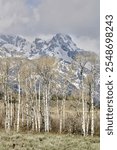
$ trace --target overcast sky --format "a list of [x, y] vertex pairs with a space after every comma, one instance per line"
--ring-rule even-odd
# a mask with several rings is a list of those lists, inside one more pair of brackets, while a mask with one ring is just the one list
[[95, 52], [99, 53], [99, 39], [100, 35], [99, 34], [100, 7], [99, 0], [0, 0], [0, 33], [15, 34], [19, 34], [30, 38], [40, 36], [45, 37], [49, 37], [54, 34], [59, 33], [70, 34], [73, 38], [78, 46], [78, 47], [82, 48], [86, 50], [97, 51]]

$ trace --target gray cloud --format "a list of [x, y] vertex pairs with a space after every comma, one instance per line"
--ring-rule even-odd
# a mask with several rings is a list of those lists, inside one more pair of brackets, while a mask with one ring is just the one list
[[[37, 4], [38, 1], [38, 5], [33, 5], [30, 7], [33, 2], [32, 0], [29, 0], [30, 5], [28, 4], [28, 0], [0, 0], [0, 33], [9, 33], [20, 34], [26, 36], [30, 36], [45, 35], [56, 34], [57, 32], [66, 33], [72, 35], [78, 39], [80, 39], [79, 40], [78, 44], [83, 43], [82, 41], [86, 40], [87, 45], [89, 45], [88, 49], [95, 49], [95, 50], [99, 49], [99, 27], [100, 13], [99, 8], [100, 10], [99, 0], [42, 0], [36, 0], [36, 4]], [[91, 44], [91, 42], [93, 42], [96, 44]], [[87, 43], [89, 40], [89, 44]], [[86, 46], [85, 42], [84, 43]]]
[[45, 0], [45, 3], [42, 4], [40, 8], [40, 27], [42, 31], [47, 32], [59, 32], [72, 33], [77, 35], [78, 36], [88, 36], [95, 37], [99, 36], [99, 1], [97, 0], [88, 0], [90, 1], [84, 0]]
[[31, 28], [33, 29], [36, 25], [37, 24], [38, 24], [40, 20], [40, 16], [37, 8], [33, 8], [31, 11], [27, 5], [26, 0], [0, 0], [0, 33], [5, 33], [22, 34], [30, 34], [30, 29], [32, 32]]

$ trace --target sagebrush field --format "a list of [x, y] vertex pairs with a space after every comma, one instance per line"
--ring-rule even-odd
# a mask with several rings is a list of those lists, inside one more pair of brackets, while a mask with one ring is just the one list
[[55, 134], [46, 134], [48, 133], [42, 134], [24, 133], [19, 133], [17, 134], [12, 132], [9, 134], [1, 132], [0, 133], [0, 150], [36, 150], [99, 150], [99, 137], [85, 137], [77, 135], [63, 134], [65, 135]]

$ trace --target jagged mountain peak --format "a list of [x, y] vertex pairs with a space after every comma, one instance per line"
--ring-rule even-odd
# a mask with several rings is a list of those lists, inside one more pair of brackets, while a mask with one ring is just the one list
[[0, 55], [3, 57], [4, 55], [9, 57], [13, 56], [26, 57], [32, 59], [36, 57], [40, 57], [42, 55], [46, 55], [53, 56], [60, 59], [65, 61], [70, 62], [76, 54], [80, 50], [69, 35], [60, 33], [58, 33], [52, 37], [53, 38], [48, 41], [46, 41], [42, 39], [39, 37], [35, 38], [33, 42], [30, 42], [25, 38], [19, 35], [0, 35], [0, 48], [2, 48], [4, 49], [0, 51]]
[[53, 38], [60, 40], [68, 41], [72, 41], [72, 38], [67, 34], [57, 33]]
[[26, 55], [28, 55], [27, 52], [28, 54], [31, 48], [31, 44], [28, 40], [27, 42], [27, 39], [22, 36], [18, 35], [1, 34], [0, 34], [0, 50], [1, 48], [0, 52], [0, 56], [3, 57], [26, 57]]
[[8, 40], [12, 40], [17, 38], [21, 39], [25, 39], [23, 36], [19, 35], [7, 34], [0, 34], [0, 39], [2, 39], [8, 42], [10, 41]]
[[23, 37], [19, 35], [14, 35], [4, 34], [0, 34], [0, 46], [4, 46], [5, 44], [9, 44], [13, 45], [17, 47], [20, 46], [20, 45], [23, 41], [24, 44], [27, 40]]
[[52, 51], [54, 50], [52, 49], [58, 48], [63, 50], [64, 51], [68, 52], [73, 51], [77, 51], [78, 49], [77, 45], [74, 43], [72, 39], [69, 35], [65, 34], [57, 33], [59, 34], [57, 34], [54, 36], [53, 37], [49, 42], [48, 44], [49, 46], [49, 50]]
[[71, 46], [71, 49], [73, 45], [74, 46], [72, 50], [74, 50], [74, 48], [77, 49], [77, 48], [76, 44], [72, 41], [72, 39], [69, 35], [65, 34], [58, 33], [54, 36], [53, 36], [52, 40], [49, 42], [54, 44], [55, 43], [59, 45], [57, 46], [61, 46], [63, 48], [65, 46]]

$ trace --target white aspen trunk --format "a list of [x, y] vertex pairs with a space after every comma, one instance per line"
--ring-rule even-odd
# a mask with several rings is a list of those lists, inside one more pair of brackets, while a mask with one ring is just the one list
[[49, 121], [49, 110], [48, 97], [48, 88], [46, 84], [45, 94], [44, 103], [44, 116], [45, 128], [45, 132], [49, 132], [49, 126], [50, 128]]
[[87, 120], [87, 136], [89, 133], [88, 134], [89, 129], [89, 115], [88, 113]]
[[58, 95], [57, 98], [57, 113], [56, 111], [57, 115], [58, 125], [59, 128], [59, 116], [60, 118], [59, 111], [59, 106]]
[[24, 125], [24, 112], [23, 101], [22, 102], [22, 108], [21, 109], [22, 113], [21, 111], [22, 115], [22, 128]]
[[8, 121], [8, 114], [7, 101], [7, 92], [6, 83], [5, 76], [3, 81], [4, 85], [4, 99], [5, 113], [5, 124], [4, 122], [5, 129], [6, 133], [7, 132], [7, 128], [8, 124], [7, 125]]
[[[6, 100], [6, 111], [5, 124], [6, 132], [8, 132], [8, 102]], [[7, 99], [8, 101], [8, 96]]]
[[[25, 90], [26, 94], [26, 121], [27, 131], [29, 128], [29, 111], [28, 108], [29, 110], [28, 102], [29, 104], [28, 99], [28, 95], [27, 90]], [[27, 78], [26, 81], [26, 88], [28, 88], [27, 83]]]
[[28, 103], [26, 106], [26, 121], [27, 131], [29, 128], [29, 114], [28, 107]]
[[31, 96], [30, 94], [31, 102], [31, 123], [32, 127], [31, 130], [34, 131], [34, 106], [33, 102], [32, 89], [33, 91], [32, 86], [32, 78], [30, 74], [30, 82], [29, 80], [30, 84], [30, 85], [31, 94], [30, 92]]
[[35, 127], [36, 133], [37, 131], [38, 128], [37, 127], [37, 117], [36, 110], [36, 106], [34, 109], [34, 115]]
[[93, 97], [94, 99], [93, 93], [94, 95], [94, 89], [93, 88], [95, 87], [92, 87], [91, 98], [91, 136], [95, 135], [94, 134], [94, 102]]
[[65, 118], [66, 120], [65, 111], [65, 106], [66, 100], [64, 96], [63, 101], [63, 105], [62, 103], [63, 111], [63, 129], [65, 129]]
[[83, 81], [83, 76], [82, 79], [82, 89], [81, 87], [82, 91], [81, 90], [82, 94], [82, 125], [83, 135], [85, 136], [86, 135], [85, 126], [85, 105], [84, 94]]
[[38, 118], [37, 116], [38, 124], [38, 131], [40, 132], [41, 131], [41, 127], [40, 116], [39, 111], [38, 113]]
[[[33, 115], [32, 115], [32, 131], [34, 131], [34, 112], [33, 112]], [[34, 110], [33, 110], [34, 111]]]
[[41, 125], [41, 119], [40, 110], [41, 112], [40, 107], [40, 82], [39, 84], [38, 97], [38, 130], [40, 133]]
[[86, 129], [86, 134], [88, 137], [89, 132], [88, 134], [89, 130], [89, 122], [90, 116], [89, 118], [90, 113], [87, 107], [86, 106], [87, 110], [87, 116]]
[[59, 120], [59, 107], [58, 96], [57, 97], [57, 117]]
[[16, 117], [16, 111], [17, 113], [16, 109], [16, 105], [14, 101], [14, 103], [13, 107], [14, 105], [13, 110], [13, 116], [14, 120], [13, 125], [14, 131], [16, 128], [16, 120], [17, 122]]
[[[32, 106], [31, 109], [31, 121], [32, 127], [32, 131], [34, 131], [35, 123], [35, 119], [34, 121], [35, 117], [34, 110], [34, 106]], [[32, 103], [33, 105], [33, 100]]]
[[12, 128], [13, 120], [13, 108], [12, 99], [12, 95], [11, 93], [11, 97], [10, 110], [10, 124]]
[[5, 128], [6, 132], [9, 131], [10, 126], [9, 128], [10, 115], [9, 112], [10, 114], [9, 110], [10, 112], [9, 107], [9, 97], [7, 88], [8, 76], [8, 65], [6, 61], [5, 62], [5, 68], [4, 81], [4, 90], [5, 96], [4, 94], [5, 106], [6, 110], [5, 111]]
[[46, 117], [46, 95], [43, 90], [43, 98], [44, 110], [44, 129], [46, 133], [47, 129], [47, 125], [46, 120], [47, 122]]
[[36, 82], [36, 78], [35, 81], [35, 103], [34, 110], [35, 122], [35, 129], [37, 133], [38, 125], [38, 115], [37, 117], [38, 108], [37, 95]]
[[60, 123], [59, 121], [59, 131], [61, 135], [63, 129], [63, 127], [62, 129], [63, 125], [63, 118], [62, 105], [60, 111], [59, 119]]
[[7, 107], [8, 105], [7, 110], [8, 108], [7, 113], [7, 118], [8, 130], [9, 133], [10, 129], [10, 108], [9, 99], [10, 97], [8, 93], [8, 97], [7, 104], [8, 102]]
[[7, 110], [8, 112], [7, 107], [7, 100], [6, 91], [4, 96], [5, 102], [5, 131], [7, 131], [7, 117], [8, 115]]
[[31, 112], [31, 121], [32, 127], [32, 131], [34, 131], [34, 125], [35, 127], [34, 120], [34, 114], [35, 116], [34, 111], [34, 106], [30, 108], [32, 109]]
[[46, 126], [47, 130], [46, 128], [47, 132], [49, 132], [49, 112], [48, 99], [48, 86], [46, 89]]
[[48, 99], [47, 104], [47, 109], [48, 107], [47, 112], [47, 131], [49, 132], [51, 130], [50, 117], [50, 82], [49, 82], [47, 90], [47, 101]]
[[85, 130], [85, 106], [84, 95], [82, 91], [82, 103], [83, 115], [83, 123], [82, 124], [83, 134], [85, 137], [86, 132], [85, 134], [86, 131]]
[[21, 99], [20, 94], [20, 76], [18, 72], [18, 81], [19, 85], [18, 94], [18, 104], [17, 117], [17, 132], [19, 132], [19, 128], [20, 120], [20, 103]]

